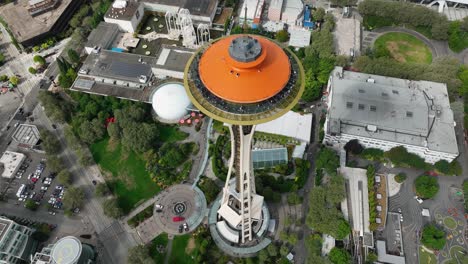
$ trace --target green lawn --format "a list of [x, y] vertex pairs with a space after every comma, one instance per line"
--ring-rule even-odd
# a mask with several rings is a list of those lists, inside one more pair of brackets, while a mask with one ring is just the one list
[[190, 238], [190, 234], [186, 234], [186, 235], [179, 236], [175, 236], [173, 242], [171, 255], [169, 261], [169, 263], [185, 264], [191, 264], [196, 262], [186, 253], [186, 248], [188, 244], [188, 242]]
[[435, 256], [435, 255], [425, 251], [422, 247], [419, 247], [419, 263], [422, 264], [437, 264], [437, 260]]
[[445, 218], [444, 219], [444, 224], [447, 228], [451, 229], [455, 229], [457, 226], [457, 222], [451, 217], [447, 217]]
[[166, 142], [174, 142], [183, 140], [188, 137], [188, 134], [182, 131], [179, 131], [177, 127], [176, 126], [162, 125], [160, 127], [159, 125], [160, 135], [160, 140]]
[[400, 62], [423, 63], [430, 64], [432, 61], [432, 53], [428, 46], [423, 43], [422, 41], [411, 35], [404, 33], [391, 32], [385, 34], [381, 36], [375, 41], [374, 46], [377, 54], [384, 55], [388, 55], [396, 60]]
[[163, 233], [158, 236], [151, 242], [150, 247], [150, 252], [151, 256], [155, 263], [164, 263], [164, 261], [166, 254], [167, 251], [163, 252], [165, 253], [160, 253], [157, 249], [158, 245], [162, 245], [162, 246], [166, 247], [168, 242], [168, 237], [167, 233]]
[[108, 148], [109, 137], [91, 145], [90, 148], [95, 161], [102, 169], [111, 173], [115, 180], [107, 182], [118, 198], [119, 204], [121, 206], [125, 213], [127, 213], [141, 200], [145, 200], [152, 197], [158, 193], [161, 189], [151, 179], [149, 174], [145, 169], [145, 162], [136, 154], [132, 151], [128, 152], [122, 152], [122, 147], [120, 143], [115, 145], [112, 149]]

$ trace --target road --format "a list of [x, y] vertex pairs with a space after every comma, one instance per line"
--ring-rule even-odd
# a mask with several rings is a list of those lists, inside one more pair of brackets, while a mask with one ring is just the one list
[[309, 176], [307, 181], [304, 187], [300, 192], [302, 192], [303, 199], [302, 208], [302, 213], [304, 217], [302, 221], [302, 226], [303, 234], [299, 236], [299, 240], [294, 248], [295, 254], [295, 263], [306, 263], [307, 255], [307, 249], [305, 239], [309, 236], [311, 232], [310, 228], [306, 225], [306, 220], [309, 209], [309, 191], [313, 188], [314, 184], [315, 176], [315, 158], [318, 148], [321, 144], [319, 140], [320, 117], [322, 109], [319, 107], [315, 107], [313, 113], [314, 117], [313, 121], [312, 128], [311, 138], [309, 146], [307, 150], [307, 158], [310, 163]]
[[[74, 185], [81, 187], [84, 191], [86, 199], [85, 206], [80, 214], [89, 222], [93, 225], [98, 238], [103, 243], [102, 259], [102, 263], [125, 263], [127, 256], [127, 252], [128, 248], [135, 246], [137, 241], [129, 234], [125, 230], [121, 223], [117, 220], [111, 219], [104, 215], [101, 205], [102, 200], [94, 196], [94, 186], [91, 181], [99, 179], [98, 172], [89, 167], [85, 168], [79, 165], [78, 159], [75, 154], [67, 146], [64, 136], [63, 129], [63, 125], [57, 125], [55, 132], [64, 150], [60, 155], [65, 166], [74, 176], [75, 181]], [[39, 120], [45, 128], [54, 131], [51, 126], [51, 122], [44, 113], [41, 107], [36, 107], [34, 114]]]

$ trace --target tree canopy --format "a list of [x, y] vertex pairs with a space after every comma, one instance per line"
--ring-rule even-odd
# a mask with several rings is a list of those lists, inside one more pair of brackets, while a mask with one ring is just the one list
[[335, 247], [333, 248], [332, 248], [328, 256], [331, 262], [335, 264], [346, 264], [351, 263], [351, 256], [348, 251], [344, 250], [346, 249], [340, 248]]
[[118, 201], [116, 198], [112, 198], [110, 199], [106, 199], [103, 203], [102, 205], [103, 209], [105, 215], [114, 218], [118, 218], [122, 216], [123, 215], [123, 211], [122, 210], [119, 206]]
[[63, 198], [63, 202], [65, 209], [70, 210], [81, 207], [83, 205], [84, 199], [84, 190], [78, 187], [71, 187], [66, 191], [64, 196]]
[[333, 175], [337, 173], [337, 169], [339, 166], [339, 158], [335, 151], [329, 148], [324, 147], [319, 150], [319, 151], [317, 155], [316, 164], [317, 169], [321, 169], [325, 170], [326, 173], [331, 174]]
[[432, 249], [439, 250], [443, 249], [446, 243], [445, 233], [444, 231], [433, 224], [429, 224], [424, 227], [422, 234], [421, 242], [426, 246]]
[[421, 197], [421, 198], [428, 199], [435, 197], [439, 189], [439, 184], [438, 186], [437, 178], [432, 176], [426, 175], [422, 175], [418, 177], [417, 177], [414, 183], [417, 195]]
[[63, 170], [59, 172], [57, 176], [57, 179], [59, 183], [65, 186], [69, 186], [70, 185], [72, 181], [72, 177], [71, 173], [67, 170]]
[[360, 141], [356, 139], [354, 139], [349, 141], [345, 144], [344, 149], [349, 153], [351, 153], [355, 155], [361, 154], [364, 149], [362, 145], [358, 142]]
[[144, 245], [139, 245], [129, 249], [128, 253], [128, 257], [127, 259], [128, 263], [137, 264], [153, 264], [154, 262], [151, 258], [149, 252], [149, 248]]
[[280, 42], [286, 42], [288, 40], [289, 36], [288, 31], [283, 29], [283, 30], [278, 31], [276, 34], [276, 40], [278, 40]]
[[36, 55], [33, 57], [33, 61], [39, 65], [42, 66], [46, 64], [46, 62], [45, 58], [39, 55]]

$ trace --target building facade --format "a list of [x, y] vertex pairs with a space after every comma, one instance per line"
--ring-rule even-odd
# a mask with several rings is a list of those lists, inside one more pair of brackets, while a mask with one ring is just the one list
[[110, 23], [117, 24], [121, 30], [130, 33], [134, 33], [142, 19], [144, 15], [143, 5], [134, 1], [116, 0], [111, 7], [107, 12], [104, 17], [104, 22]]
[[361, 144], [367, 148], [376, 148], [387, 151], [394, 147], [403, 146], [410, 152], [419, 155], [427, 162], [432, 164], [443, 159], [450, 162], [459, 155], [454, 128], [455, 124], [452, 109], [451, 111], [446, 84], [424, 81], [414, 81], [346, 71], [337, 66], [330, 76], [326, 92], [328, 109], [326, 121], [324, 127], [325, 133], [324, 144], [339, 146], [353, 139], [358, 139]]
[[31, 238], [31, 236], [35, 230], [31, 228], [24, 226], [20, 225], [9, 219], [4, 217], [0, 217], [0, 264], [8, 264], [23, 263], [29, 259], [29, 255], [33, 252], [32, 251], [36, 246], [37, 242]]

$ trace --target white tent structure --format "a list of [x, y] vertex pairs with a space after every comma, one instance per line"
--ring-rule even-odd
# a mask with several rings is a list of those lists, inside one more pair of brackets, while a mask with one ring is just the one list
[[187, 108], [191, 105], [190, 100], [186, 94], [185, 89], [183, 85], [179, 83], [167, 83], [157, 88], [153, 95], [151, 99], [153, 108], [157, 115], [162, 119], [171, 122], [176, 122], [183, 117], [188, 113]]

